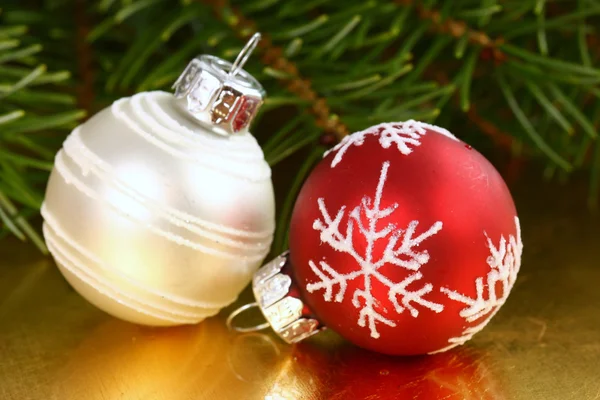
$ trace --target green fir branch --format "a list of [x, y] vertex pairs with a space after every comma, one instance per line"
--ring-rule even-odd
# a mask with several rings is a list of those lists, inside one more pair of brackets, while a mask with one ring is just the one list
[[[600, 181], [597, 110], [600, 103], [599, 32], [600, 6], [597, 1], [580, 0], [572, 2], [545, 0], [509, 1], [486, 0], [446, 1], [373, 0], [341, 2], [337, 0], [174, 0], [93, 0], [84, 9], [91, 25], [86, 40], [92, 55], [94, 110], [103, 108], [119, 97], [146, 90], [168, 90], [189, 60], [199, 54], [211, 53], [231, 60], [255, 28], [267, 37], [245, 67], [262, 82], [269, 94], [254, 129], [267, 159], [276, 169], [290, 156], [303, 159], [291, 174], [296, 176], [278, 219], [276, 249], [283, 249], [289, 216], [300, 185], [324, 149], [317, 144], [320, 136], [337, 134], [332, 125], [355, 131], [378, 122], [413, 118], [445, 124], [448, 129], [460, 129], [461, 139], [487, 148], [489, 138], [469, 120], [490, 122], [516, 146], [524, 142], [528, 149], [523, 154], [551, 163], [545, 175], [563, 178], [569, 170], [583, 169], [590, 174], [590, 204], [597, 204]], [[68, 132], [86, 116], [77, 108], [82, 82], [78, 51], [72, 51], [77, 31], [73, 26], [74, 0], [64, 0], [51, 7], [41, 0], [34, 0], [35, 8], [18, 0], [5, 0], [0, 18], [0, 186], [0, 218], [4, 229], [39, 244], [34, 228], [21, 226], [26, 216], [36, 217], [52, 157]], [[263, 122], [278, 115], [289, 115], [289, 123], [275, 129]], [[465, 133], [464, 125], [474, 127]]]

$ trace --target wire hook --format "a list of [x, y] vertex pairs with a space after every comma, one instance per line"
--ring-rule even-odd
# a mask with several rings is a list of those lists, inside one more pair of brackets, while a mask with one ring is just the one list
[[232, 65], [231, 69], [228, 76], [234, 77], [243, 67], [252, 53], [256, 47], [261, 38], [261, 34], [257, 32], [250, 39], [238, 55], [236, 59]]
[[255, 332], [263, 330], [269, 328], [270, 324], [267, 322], [253, 326], [247, 327], [242, 327], [233, 325], [233, 320], [239, 315], [245, 311], [252, 308], [257, 308], [259, 307], [258, 303], [254, 302], [252, 303], [246, 304], [233, 311], [228, 317], [226, 321], [226, 325], [229, 330], [240, 332]]

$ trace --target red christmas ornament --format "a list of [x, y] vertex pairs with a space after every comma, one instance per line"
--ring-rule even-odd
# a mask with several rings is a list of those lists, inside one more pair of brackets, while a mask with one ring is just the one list
[[298, 341], [327, 326], [358, 346], [386, 354], [409, 355], [443, 351], [465, 342], [486, 325], [504, 303], [515, 281], [520, 265], [522, 249], [519, 222], [511, 196], [501, 176], [483, 156], [442, 128], [414, 121], [386, 123], [350, 135], [328, 152], [306, 181], [298, 197], [291, 220], [289, 255], [280, 257], [257, 272], [253, 286], [260, 307], [273, 328], [288, 342]]

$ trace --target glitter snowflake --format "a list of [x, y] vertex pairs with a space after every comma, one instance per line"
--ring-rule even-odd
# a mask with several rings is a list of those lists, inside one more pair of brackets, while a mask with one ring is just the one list
[[[350, 281], [361, 278], [363, 282], [362, 288], [356, 289], [352, 295], [352, 303], [355, 308], [360, 309], [357, 324], [362, 327], [368, 327], [373, 338], [380, 338], [376, 325], [380, 323], [393, 327], [395, 323], [384, 316], [372, 292], [372, 283], [376, 280], [388, 288], [388, 298], [399, 315], [407, 309], [414, 318], [420, 314], [417, 305], [439, 313], [444, 309], [442, 305], [427, 300], [423, 297], [434, 289], [429, 282], [412, 289], [423, 276], [419, 270], [430, 258], [427, 250], [419, 250], [419, 246], [428, 238], [438, 233], [442, 228], [442, 221], [437, 221], [424, 232], [415, 236], [419, 221], [412, 220], [404, 230], [391, 223], [382, 228], [378, 228], [378, 222], [394, 213], [399, 205], [395, 203], [382, 210], [381, 202], [390, 162], [383, 162], [374, 199], [365, 195], [360, 205], [354, 208], [348, 215], [344, 234], [340, 226], [346, 214], [346, 207], [341, 207], [333, 219], [327, 209], [324, 199], [319, 197], [318, 204], [322, 216], [314, 221], [313, 228], [320, 232], [320, 240], [337, 251], [349, 254], [356, 262], [359, 268], [349, 273], [340, 273], [324, 259], [316, 263], [310, 260], [308, 265], [320, 280], [307, 284], [307, 290], [311, 293], [322, 289], [324, 301], [343, 302]], [[379, 271], [382, 266], [390, 264], [411, 272], [400, 282], [395, 282]], [[354, 246], [354, 235], [363, 235], [367, 244], [363, 255]], [[388, 241], [380, 258], [374, 255], [375, 244], [380, 240]], [[363, 220], [368, 222], [367, 226], [363, 225]]]
[[[487, 262], [490, 269], [486, 277], [478, 277], [475, 281], [476, 297], [467, 296], [456, 291], [444, 287], [440, 289], [450, 299], [466, 305], [459, 314], [466, 322], [471, 323], [480, 320], [476, 325], [466, 328], [459, 337], [449, 339], [450, 346], [446, 347], [442, 351], [464, 343], [483, 328], [493, 317], [505, 302], [515, 282], [520, 266], [523, 246], [521, 238], [519, 219], [515, 217], [517, 236], [509, 235], [508, 241], [503, 235], [497, 248], [486, 232], [485, 235], [490, 253]], [[496, 293], [500, 288], [500, 296]]]
[[429, 130], [436, 132], [454, 140], [457, 140], [455, 136], [444, 128], [413, 120], [409, 120], [404, 122], [390, 123], [383, 123], [345, 137], [342, 141], [326, 153], [325, 156], [333, 152], [337, 152], [331, 163], [332, 168], [342, 161], [343, 157], [351, 146], [361, 146], [367, 136], [371, 135], [375, 136], [379, 135], [379, 143], [383, 148], [387, 149], [394, 145], [402, 155], [409, 155], [413, 150], [411, 149], [421, 145], [420, 138]]

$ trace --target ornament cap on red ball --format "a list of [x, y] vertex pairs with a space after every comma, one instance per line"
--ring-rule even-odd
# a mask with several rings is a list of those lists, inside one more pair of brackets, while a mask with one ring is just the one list
[[253, 291], [257, 304], [271, 328], [287, 343], [294, 343], [305, 339], [323, 330], [324, 326], [305, 305], [301, 298], [300, 292], [290, 274], [289, 252], [285, 252], [264, 266], [255, 273], [252, 283]]
[[[327, 326], [358, 346], [386, 354], [409, 355], [440, 352], [464, 343], [487, 324], [505, 302], [514, 284], [520, 267], [522, 248], [519, 221], [511, 195], [500, 175], [483, 156], [442, 128], [412, 120], [404, 122], [380, 124], [349, 136], [328, 152], [310, 175], [300, 191], [291, 219], [289, 252], [258, 271], [253, 284], [260, 307], [271, 325], [275, 322], [277, 333], [289, 342], [302, 340]], [[290, 340], [283, 333], [292, 328], [299, 333]], [[262, 306], [264, 296], [271, 299], [267, 307]]]

